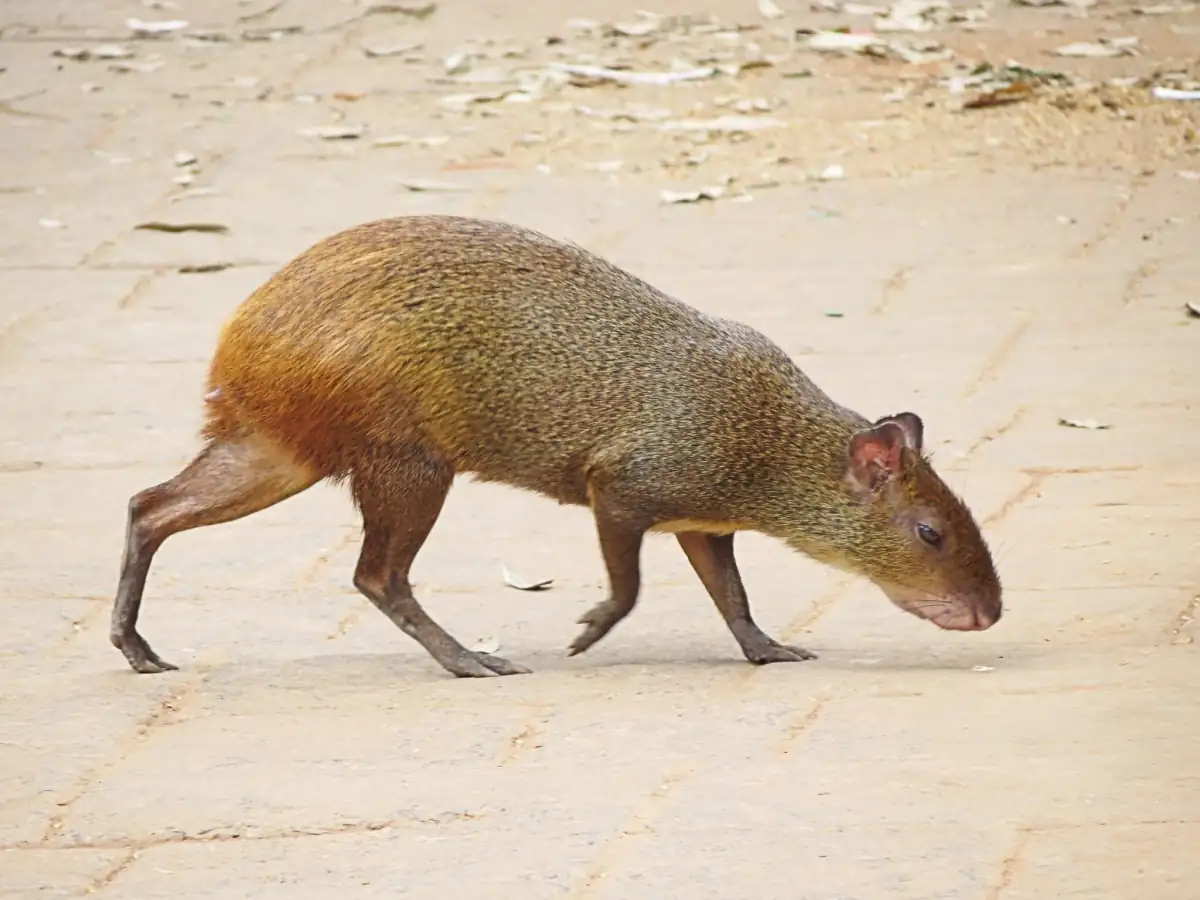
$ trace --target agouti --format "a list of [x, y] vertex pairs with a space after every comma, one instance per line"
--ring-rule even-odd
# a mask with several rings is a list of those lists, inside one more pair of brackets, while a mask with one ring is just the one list
[[428, 616], [413, 595], [408, 574], [458, 472], [519, 487], [592, 510], [610, 585], [609, 597], [584, 615], [569, 654], [584, 652], [631, 612], [639, 595], [641, 545], [648, 530], [673, 533], [747, 659], [757, 664], [815, 658], [806, 649], [781, 645], [761, 630], [752, 618], [733, 552], [734, 532], [751, 529], [779, 539], [803, 554], [871, 579], [896, 605], [945, 629], [985, 630], [1001, 618], [1001, 587], [987, 546], [969, 510], [939, 478], [922, 452], [922, 421], [909, 411], [871, 421], [829, 399], [772, 341], [748, 326], [703, 314], [585, 250], [511, 224], [448, 216], [409, 216], [367, 223], [323, 239], [289, 263], [252, 294], [225, 325], [208, 376], [204, 449], [179, 475], [132, 497], [110, 639], [137, 673], [171, 670], [135, 629], [152, 555], [168, 536], [184, 530], [238, 519], [282, 501], [323, 479], [348, 480], [365, 529], [353, 584], [454, 676], [527, 673], [506, 659], [467, 649]]

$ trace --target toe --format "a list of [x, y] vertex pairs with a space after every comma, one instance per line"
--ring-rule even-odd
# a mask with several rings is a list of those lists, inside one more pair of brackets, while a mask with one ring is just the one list
[[494, 656], [487, 654], [481, 654], [477, 657], [481, 663], [495, 674], [500, 675], [510, 675], [531, 674], [531, 670], [501, 657]]
[[443, 663], [444, 668], [452, 674], [460, 678], [477, 678], [494, 677], [499, 674], [485, 665], [473, 654], [465, 653]]
[[568, 656], [575, 656], [585, 651], [589, 648], [602, 636], [603, 632], [601, 632], [593, 626], [590, 626], [570, 644], [568, 651]]
[[818, 655], [802, 647], [794, 645], [786, 645], [785, 649], [796, 655], [800, 661], [807, 661], [819, 659]]

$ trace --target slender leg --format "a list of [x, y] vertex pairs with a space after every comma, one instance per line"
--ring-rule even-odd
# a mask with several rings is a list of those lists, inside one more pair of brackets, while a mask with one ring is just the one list
[[696, 532], [677, 533], [677, 540], [748, 660], [756, 664], [816, 659], [816, 655], [802, 648], [782, 645], [763, 632], [753, 620], [734, 554], [733, 535], [714, 535]]
[[568, 655], [573, 656], [582, 653], [606, 635], [611, 629], [631, 612], [637, 601], [640, 588], [640, 552], [646, 528], [613, 509], [602, 495], [593, 495], [593, 508], [600, 545], [610, 584], [609, 598], [594, 607], [577, 621], [586, 627], [569, 647]]
[[455, 475], [450, 467], [417, 451], [410, 459], [390, 464], [385, 472], [355, 476], [354, 488], [356, 500], [363, 514], [364, 540], [353, 584], [399, 628], [422, 645], [443, 668], [457, 677], [480, 677], [529, 673], [528, 669], [496, 656], [466, 649], [427, 614], [414, 596], [408, 575], [415, 558], [437, 520]]
[[112, 616], [110, 640], [124, 654], [132, 669], [140, 673], [157, 673], [178, 668], [160, 658], [135, 628], [145, 585], [153, 555], [167, 538], [181, 531], [235, 520], [273, 505], [313, 485], [321, 475], [295, 462], [280, 448], [254, 435], [235, 440], [209, 444], [181, 473], [166, 482], [140, 492], [130, 499], [125, 544], [118, 589]]

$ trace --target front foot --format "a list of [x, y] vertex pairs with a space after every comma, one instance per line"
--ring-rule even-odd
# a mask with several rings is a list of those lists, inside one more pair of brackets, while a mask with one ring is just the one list
[[168, 663], [156, 654], [147, 642], [134, 629], [127, 632], [113, 632], [109, 637], [114, 646], [121, 651], [134, 671], [140, 674], [155, 674], [178, 670], [178, 666]]
[[817, 655], [801, 647], [780, 644], [760, 630], [756, 630], [745, 634], [736, 635], [746, 658], [755, 665], [762, 665], [779, 662], [797, 662], [818, 659]]
[[624, 618], [628, 611], [617, 606], [610, 599], [598, 604], [582, 616], [576, 623], [587, 626], [569, 647], [567, 656], [575, 656], [585, 651], [606, 635], [619, 621]]
[[501, 657], [477, 651], [472, 651], [464, 648], [452, 656], [437, 660], [447, 671], [459, 678], [488, 677], [509, 675], [530, 674], [531, 670]]

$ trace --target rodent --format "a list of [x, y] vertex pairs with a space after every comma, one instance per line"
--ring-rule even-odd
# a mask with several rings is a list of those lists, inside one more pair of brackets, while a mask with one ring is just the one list
[[363, 521], [363, 542], [353, 584], [454, 676], [515, 675], [529, 670], [499, 657], [467, 649], [429, 617], [413, 595], [408, 573], [459, 472], [533, 491], [563, 503], [591, 507], [609, 580], [609, 597], [584, 615], [570, 655], [589, 649], [633, 609], [640, 589], [640, 547], [647, 531], [672, 531], [747, 659], [758, 664], [816, 658], [803, 648], [783, 646], [761, 630], [752, 617], [734, 556], [734, 533], [748, 529], [778, 538], [800, 553], [873, 580], [896, 605], [947, 630], [984, 630], [1002, 616], [1002, 589], [987, 544], [968, 508], [937, 475], [923, 451], [923, 422], [910, 411], [871, 421], [831, 400], [766, 336], [743, 324], [704, 314], [580, 247], [510, 223], [422, 214], [369, 222], [322, 239], [279, 270], [248, 297], [223, 326], [207, 379], [203, 449], [178, 476], [132, 496], [110, 639], [137, 673], [177, 668], [157, 656], [135, 627], [151, 556], [168, 536], [183, 530], [230, 521], [274, 505], [324, 479], [347, 480]]

